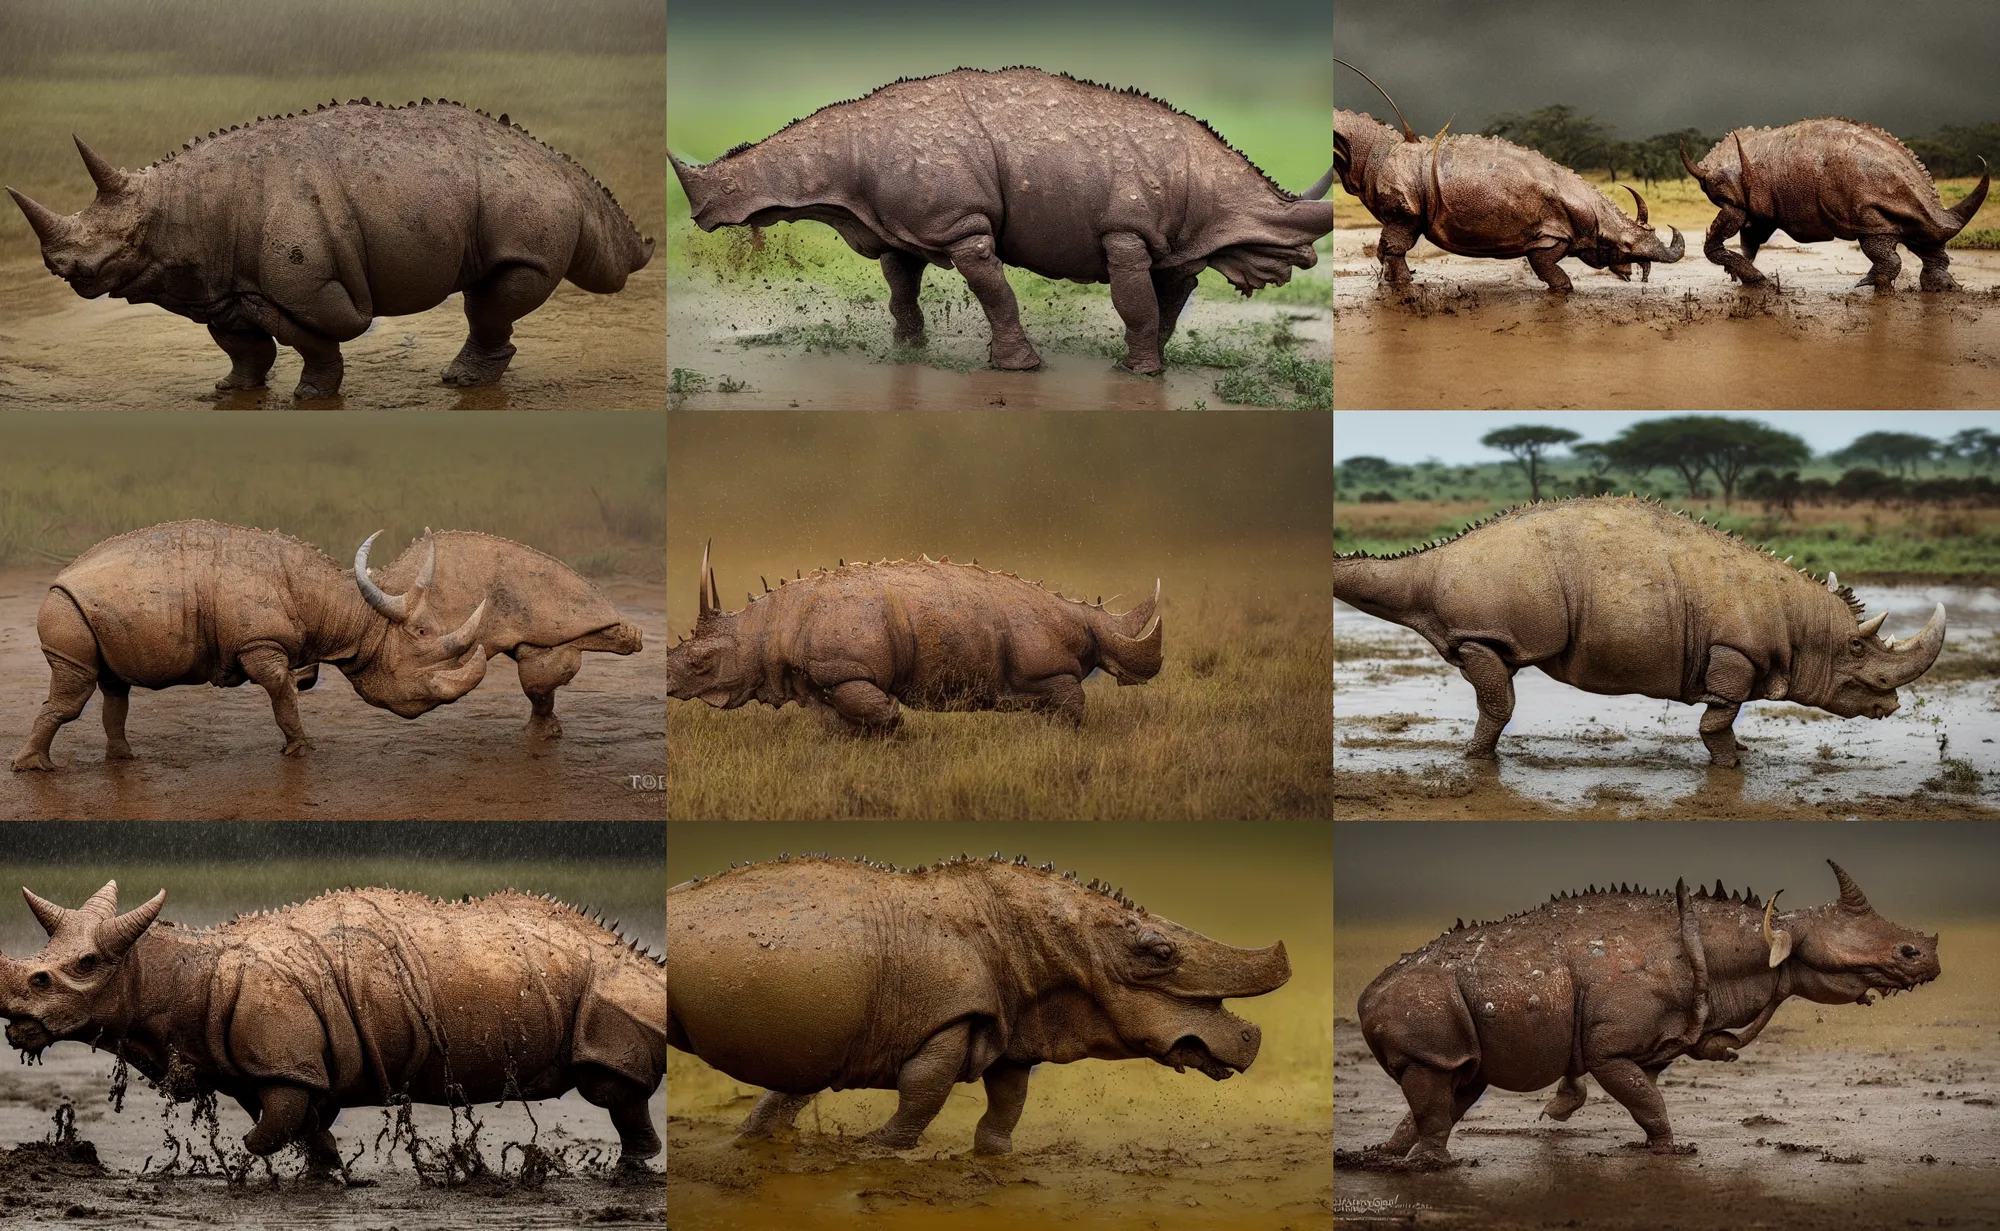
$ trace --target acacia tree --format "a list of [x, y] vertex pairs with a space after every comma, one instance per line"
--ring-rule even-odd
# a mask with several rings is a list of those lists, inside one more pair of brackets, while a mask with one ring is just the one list
[[1731, 504], [1742, 475], [1751, 467], [1797, 467], [1810, 459], [1811, 452], [1802, 439], [1757, 421], [1718, 416], [1692, 415], [1645, 421], [1631, 425], [1605, 447], [1616, 457], [1626, 458], [1631, 466], [1666, 466], [1678, 472], [1686, 483], [1690, 499], [1701, 494], [1701, 476], [1711, 473], [1721, 488], [1726, 507]]
[[1512, 456], [1529, 480], [1531, 489], [1531, 501], [1539, 501], [1540, 467], [1542, 457], [1548, 449], [1580, 440], [1580, 434], [1566, 429], [1537, 425], [1518, 425], [1489, 432], [1480, 440], [1483, 446], [1506, 452]]
[[1919, 468], [1922, 462], [1930, 459], [1940, 451], [1939, 443], [1930, 437], [1911, 433], [1893, 432], [1872, 432], [1859, 437], [1843, 450], [1833, 455], [1833, 460], [1848, 465], [1860, 462], [1872, 462], [1893, 469], [1898, 476]]
[[1959, 431], [1943, 444], [1940, 451], [1946, 456], [1963, 458], [1976, 470], [1985, 470], [2000, 462], [2000, 435], [1983, 428], [1970, 428]]

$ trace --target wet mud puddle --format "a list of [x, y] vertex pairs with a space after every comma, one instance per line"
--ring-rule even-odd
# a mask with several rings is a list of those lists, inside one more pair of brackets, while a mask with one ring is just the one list
[[[1908, 636], [1921, 627], [1936, 603], [1945, 602], [1950, 624], [1946, 647], [1933, 671], [1901, 692], [1902, 708], [1886, 720], [1840, 719], [1819, 710], [1774, 701], [1745, 704], [1734, 726], [1743, 754], [1741, 771], [1710, 770], [1697, 727], [1702, 708], [1637, 696], [1601, 696], [1572, 688], [1530, 668], [1515, 675], [1516, 707], [1499, 746], [1498, 783], [1518, 795], [1562, 808], [1594, 808], [1629, 816], [1657, 811], [1665, 801], [1703, 787], [1712, 775], [1740, 779], [1740, 799], [1833, 806], [1870, 797], [1904, 798], [1925, 791], [1984, 807], [2000, 806], [2000, 681], [1991, 665], [2000, 653], [2000, 589], [1945, 586], [1856, 587], [1869, 612], [1889, 612], [1885, 634]], [[1477, 724], [1473, 688], [1416, 633], [1335, 602], [1335, 768], [1342, 771], [1446, 782], [1468, 774], [1461, 752]], [[1969, 767], [1952, 771], [1946, 757]]]

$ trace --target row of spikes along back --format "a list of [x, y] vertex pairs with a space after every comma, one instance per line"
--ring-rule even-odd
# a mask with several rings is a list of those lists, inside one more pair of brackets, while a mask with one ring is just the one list
[[[1675, 898], [1676, 893], [1665, 890], [1647, 890], [1640, 887], [1621, 883], [1600, 889], [1593, 884], [1583, 891], [1573, 893], [1566, 891], [1551, 895], [1549, 903], [1581, 899], [1592, 896], [1618, 895]], [[1740, 894], [1727, 890], [1719, 878], [1712, 893], [1705, 886], [1688, 895], [1692, 899], [1736, 902], [1760, 910], [1765, 903], [1747, 886]], [[1544, 907], [1538, 906], [1509, 915], [1498, 921], [1481, 921], [1468, 924], [1460, 917], [1443, 935], [1511, 921], [1535, 913]]]

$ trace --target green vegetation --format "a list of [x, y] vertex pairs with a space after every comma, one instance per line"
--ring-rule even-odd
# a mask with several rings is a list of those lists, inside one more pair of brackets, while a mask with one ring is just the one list
[[176, 518], [206, 518], [286, 531], [345, 561], [362, 539], [378, 528], [396, 549], [428, 527], [480, 530], [529, 543], [591, 576], [659, 579], [664, 569], [666, 471], [657, 417], [612, 413], [485, 412], [475, 416], [348, 412], [333, 414], [193, 412], [171, 415], [106, 411], [88, 415], [0, 413], [0, 567], [50, 571], [106, 537]]
[[2000, 250], [2000, 227], [1982, 228], [1976, 230], [1968, 227], [1948, 242], [1947, 247], [1965, 249]]

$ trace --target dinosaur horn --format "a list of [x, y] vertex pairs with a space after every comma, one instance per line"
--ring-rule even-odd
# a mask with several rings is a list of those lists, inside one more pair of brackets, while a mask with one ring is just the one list
[[82, 915], [92, 915], [102, 920], [109, 920], [117, 915], [117, 883], [115, 879], [109, 881], [91, 896], [76, 913]]
[[1640, 193], [1629, 185], [1623, 185], [1634, 199], [1636, 204], [1637, 221], [1642, 226], [1648, 225], [1649, 219], [1649, 213], [1646, 201]]
[[478, 642], [479, 634], [487, 608], [487, 599], [482, 599], [468, 618], [454, 631], [439, 639], [432, 649], [433, 660], [457, 659]]
[[1739, 129], [1731, 133], [1738, 156], [1740, 175], [1741, 207], [1747, 211], [1749, 206], [1748, 185], [1749, 175], [1746, 156], [1741, 140]]
[[1901, 687], [1910, 683], [1930, 669], [1940, 654], [1946, 633], [1946, 614], [1944, 606], [1940, 601], [1936, 606], [1924, 629], [1917, 635], [1907, 639], [1890, 641], [1889, 649], [1897, 658], [1899, 666], [1884, 682], [1894, 687]]
[[1316, 201], [1325, 198], [1330, 191], [1335, 175], [1335, 169], [1330, 166], [1328, 172], [1312, 185], [1299, 194], [1300, 199]]
[[[370, 607], [393, 623], [401, 624], [408, 618], [409, 606], [406, 595], [392, 596], [386, 593], [368, 576], [368, 557], [372, 544], [382, 531], [378, 530], [364, 541], [357, 550], [354, 561], [354, 574], [357, 588]], [[434, 559], [434, 546], [431, 560], [427, 560], [426, 573]]]
[[1990, 184], [1990, 169], [1983, 156], [1979, 159], [1982, 164], [1982, 176], [1979, 182], [1969, 194], [1956, 206], [1945, 212], [1957, 220], [1957, 226], [1953, 231], [1960, 230], [1972, 220], [1986, 199]]
[[115, 167], [92, 151], [81, 139], [73, 134], [73, 140], [100, 195], [115, 196], [123, 192], [128, 185], [126, 173]]
[[1868, 637], [1876, 634], [1886, 618], [1887, 613], [1883, 612], [1859, 624], [1856, 631], [1856, 635], [1862, 637]]
[[95, 935], [97, 946], [105, 956], [115, 959], [123, 957], [140, 936], [156, 919], [166, 900], [166, 893], [164, 889], [139, 907], [123, 915], [106, 918], [99, 923]]
[[71, 911], [40, 897], [24, 886], [22, 892], [29, 908], [46, 933], [53, 936], [71, 915]]
[[1335, 63], [1345, 66], [1360, 75], [1379, 91], [1394, 110], [1403, 129], [1405, 143], [1416, 143], [1418, 139], [1400, 109], [1383, 87], [1367, 74], [1350, 63], [1335, 57]]
[[1836, 863], [1829, 859], [1828, 863], [1835, 875], [1841, 891], [1838, 905], [1847, 911], [1861, 913], [1871, 912], [1872, 908], [1867, 898], [1850, 876]]
[[1689, 159], [1683, 143], [1677, 143], [1677, 149], [1681, 162], [1688, 173], [1699, 184], [1705, 185], [1705, 180], [1703, 174], [1696, 164]]
[[1777, 900], [1783, 891], [1773, 892], [1766, 904], [1762, 927], [1763, 936], [1769, 948], [1768, 965], [1773, 968], [1781, 964], [1790, 951], [1791, 945], [1790, 931], [1782, 930], [1775, 931], [1770, 924]]
[[9, 187], [7, 191], [28, 220], [39, 241], [46, 243], [60, 235], [69, 225], [68, 219], [47, 208], [26, 195]]

